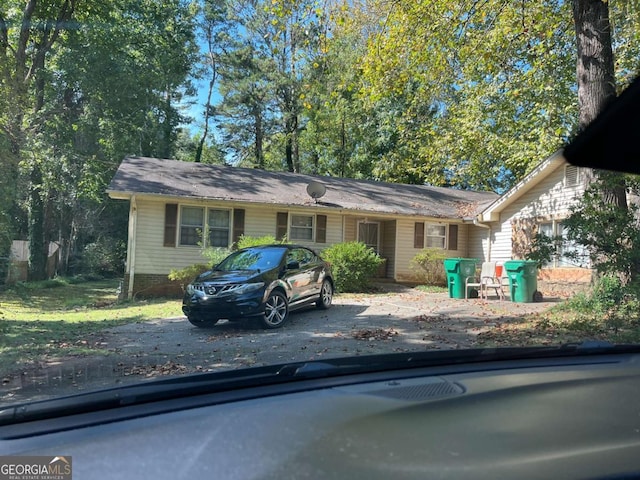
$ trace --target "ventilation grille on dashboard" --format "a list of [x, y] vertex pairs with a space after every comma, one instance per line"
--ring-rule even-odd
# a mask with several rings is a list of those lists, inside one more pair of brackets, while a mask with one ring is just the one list
[[387, 388], [378, 389], [365, 392], [363, 393], [389, 398], [408, 401], [420, 401], [442, 397], [463, 394], [464, 390], [461, 386], [444, 380], [431, 381], [433, 382], [417, 384], [395, 386], [393, 382], [389, 382]]

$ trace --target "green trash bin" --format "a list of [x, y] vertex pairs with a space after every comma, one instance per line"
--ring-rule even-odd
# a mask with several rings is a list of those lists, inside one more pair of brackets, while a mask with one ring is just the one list
[[444, 260], [444, 267], [447, 280], [449, 294], [449, 298], [464, 299], [465, 297], [465, 281], [467, 277], [471, 277], [475, 275], [476, 263], [476, 259], [460, 258], [449, 258]]
[[537, 276], [538, 270], [536, 261], [520, 260], [512, 260], [504, 262], [504, 267], [507, 273], [509, 279], [510, 295], [512, 301], [522, 303], [530, 303], [534, 301], [537, 289]]

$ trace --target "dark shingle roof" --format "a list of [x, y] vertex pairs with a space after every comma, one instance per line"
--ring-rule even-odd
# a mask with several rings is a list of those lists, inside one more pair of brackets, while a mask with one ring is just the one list
[[119, 167], [107, 191], [111, 194], [143, 194], [190, 198], [199, 198], [291, 206], [309, 206], [315, 203], [305, 190], [310, 181], [316, 181], [325, 185], [326, 193], [318, 202], [318, 207], [335, 208], [367, 212], [427, 216], [443, 218], [459, 218], [472, 216], [497, 198], [496, 193], [467, 191], [418, 185], [397, 184], [344, 178], [315, 176], [285, 172], [279, 172], [142, 157], [126, 157]]

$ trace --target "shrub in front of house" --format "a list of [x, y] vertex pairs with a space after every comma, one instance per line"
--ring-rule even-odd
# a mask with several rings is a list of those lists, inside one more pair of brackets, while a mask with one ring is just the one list
[[360, 242], [348, 242], [333, 245], [322, 252], [322, 257], [331, 264], [336, 290], [340, 292], [361, 292], [366, 291], [371, 288], [372, 281], [378, 269], [385, 261], [371, 248]]
[[[233, 251], [227, 248], [215, 247], [207, 247], [201, 251], [203, 258], [207, 259], [207, 263], [197, 264], [191, 265], [181, 269], [172, 269], [168, 276], [169, 280], [179, 283], [183, 289], [196, 277], [200, 274], [210, 269], [221, 262]], [[253, 237], [242, 235], [236, 244], [237, 249], [246, 248], [252, 246], [282, 243], [287, 243], [284, 241], [278, 241], [272, 236]]]
[[432, 286], [447, 286], [446, 275], [444, 269], [444, 261], [447, 256], [443, 250], [435, 248], [426, 248], [419, 252], [410, 262], [410, 268], [414, 273], [416, 280], [422, 284]]
[[213, 266], [217, 265], [223, 260], [231, 253], [230, 249], [218, 247], [208, 247], [201, 252], [202, 256], [208, 260], [208, 265]]
[[272, 235], [267, 235], [259, 237], [256, 237], [241, 235], [236, 244], [237, 249], [241, 249], [250, 247], [254, 246], [265, 245], [280, 244], [284, 244], [289, 243], [286, 239], [278, 240]]
[[172, 269], [168, 276], [169, 280], [179, 283], [183, 291], [189, 283], [196, 277], [201, 274], [211, 269], [211, 265], [203, 264], [194, 264], [181, 269]]

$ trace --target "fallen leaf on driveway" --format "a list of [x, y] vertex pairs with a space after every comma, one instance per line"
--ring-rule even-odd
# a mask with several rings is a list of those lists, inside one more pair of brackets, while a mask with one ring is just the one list
[[123, 365], [122, 363], [118, 366], [124, 366], [124, 376], [135, 375], [143, 375], [147, 377], [152, 377], [166, 375], [170, 375], [183, 374], [188, 372], [188, 367], [168, 360], [166, 363], [162, 364], [140, 366], [136, 365], [128, 367]]
[[387, 330], [379, 328], [380, 329], [370, 330], [366, 329], [355, 331], [352, 335], [354, 339], [361, 340], [371, 341], [376, 340], [387, 340], [391, 339], [399, 334], [396, 330], [392, 329]]

